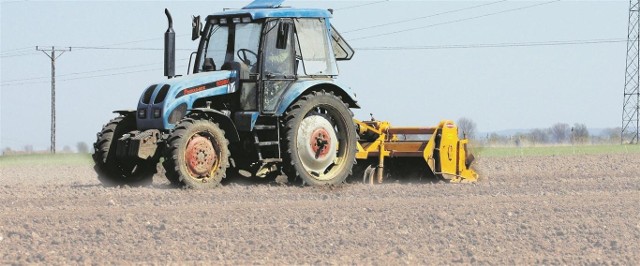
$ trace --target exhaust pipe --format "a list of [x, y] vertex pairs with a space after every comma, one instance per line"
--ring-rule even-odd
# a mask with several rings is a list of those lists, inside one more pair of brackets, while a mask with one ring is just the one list
[[175, 33], [173, 29], [173, 24], [172, 17], [170, 13], [166, 7], [165, 9], [165, 13], [167, 17], [168, 21], [168, 28], [164, 36], [164, 76], [167, 76], [169, 79], [175, 77]]

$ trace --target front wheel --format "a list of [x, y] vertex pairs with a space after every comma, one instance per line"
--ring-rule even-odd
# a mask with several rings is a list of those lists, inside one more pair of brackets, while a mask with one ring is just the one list
[[224, 135], [224, 131], [216, 124], [208, 120], [202, 119], [185, 118], [178, 124], [168, 140], [168, 150], [166, 155], [164, 164], [167, 178], [174, 184], [181, 184], [189, 188], [202, 189], [212, 188], [218, 186], [226, 174], [226, 171], [229, 166], [229, 160], [230, 152], [228, 148], [229, 143]]
[[283, 169], [292, 181], [299, 177], [303, 182], [309, 185], [334, 185], [343, 183], [352, 170], [355, 160], [357, 137], [355, 125], [353, 121], [353, 114], [342, 100], [331, 92], [319, 91], [303, 96], [287, 110], [284, 122], [286, 139], [284, 146], [286, 150], [283, 157], [285, 159]]
[[129, 185], [147, 185], [152, 183], [152, 178], [156, 171], [156, 165], [157, 161], [153, 160], [147, 161], [139, 159], [128, 160], [116, 157], [116, 151], [119, 139], [125, 134], [136, 129], [136, 120], [134, 115], [121, 115], [108, 122], [97, 135], [97, 139], [94, 145], [94, 150], [93, 159], [95, 164], [94, 169], [98, 176], [99, 181], [106, 186]]

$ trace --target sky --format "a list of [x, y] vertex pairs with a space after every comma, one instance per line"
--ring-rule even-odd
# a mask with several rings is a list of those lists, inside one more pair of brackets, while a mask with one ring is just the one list
[[[443, 119], [457, 120], [466, 117], [476, 122], [479, 132], [492, 132], [516, 129], [547, 128], [556, 123], [584, 123], [590, 128], [619, 127], [621, 123], [629, 1], [408, 1], [390, 0], [386, 1], [286, 1], [284, 5], [296, 7], [331, 8], [335, 10], [332, 23], [357, 52], [352, 60], [339, 62], [341, 82], [349, 85], [356, 94], [362, 109], [354, 111], [357, 119], [368, 119], [371, 112], [377, 120], [387, 120], [398, 126], [433, 126]], [[50, 143], [50, 60], [44, 53], [35, 50], [36, 46], [72, 50], [61, 55], [56, 61], [57, 151], [66, 146], [74, 148], [78, 142], [93, 143], [100, 128], [114, 116], [113, 110], [134, 109], [143, 89], [163, 79], [163, 36], [167, 26], [164, 8], [170, 8], [177, 37], [176, 72], [186, 74], [190, 55], [198, 46], [190, 37], [192, 15], [207, 15], [228, 8], [241, 8], [251, 1], [36, 1], [0, 0], [0, 148], [22, 149], [29, 144], [36, 150], [48, 150]]]

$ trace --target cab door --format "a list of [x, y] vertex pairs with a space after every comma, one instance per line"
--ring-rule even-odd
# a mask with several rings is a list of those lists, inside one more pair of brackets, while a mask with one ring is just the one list
[[261, 99], [261, 108], [263, 113], [275, 113], [280, 98], [284, 92], [296, 79], [294, 63], [295, 61], [295, 49], [293, 43], [294, 26], [292, 19], [274, 19], [266, 22], [264, 29], [262, 48], [262, 59], [261, 78], [262, 82]]

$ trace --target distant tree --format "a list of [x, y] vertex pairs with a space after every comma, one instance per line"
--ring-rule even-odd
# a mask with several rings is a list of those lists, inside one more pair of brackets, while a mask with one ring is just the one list
[[77, 150], [78, 153], [82, 153], [84, 154], [89, 153], [89, 149], [87, 144], [84, 142], [78, 142], [76, 146]]
[[534, 129], [529, 132], [529, 138], [533, 145], [534, 144], [545, 144], [549, 142], [549, 130], [547, 129]]
[[571, 139], [572, 143], [577, 144], [584, 144], [588, 142], [589, 140], [589, 133], [586, 125], [577, 123], [571, 128]]
[[550, 128], [551, 136], [554, 142], [557, 143], [565, 143], [568, 141], [570, 134], [570, 127], [568, 124], [564, 123], [556, 123]]
[[476, 123], [472, 120], [468, 118], [464, 117], [461, 117], [457, 122], [460, 138], [465, 137], [469, 139], [475, 139], [476, 131], [476, 127], [477, 129]]
[[3, 149], [3, 155], [8, 155], [12, 154], [13, 151], [12, 150], [10, 147], [7, 147]]
[[487, 144], [490, 145], [505, 145], [509, 142], [509, 138], [505, 136], [502, 136], [494, 132], [494, 133], [489, 134], [489, 135], [487, 138]]
[[618, 143], [618, 145], [621, 141], [621, 133], [622, 129], [621, 127], [617, 127], [615, 128], [608, 128], [603, 131], [601, 135], [605, 139], [609, 142], [612, 143]]
[[528, 135], [520, 132], [518, 132], [512, 137], [513, 143], [516, 147], [520, 147], [525, 145], [526, 143], [530, 142], [529, 137]]
[[620, 135], [618, 144], [619, 143], [626, 144], [630, 144], [630, 141], [634, 139], [635, 139], [635, 132], [632, 132], [632, 130], [627, 130], [624, 134], [624, 136], [622, 136], [622, 129], [620, 126], [619, 130], [618, 135]]

